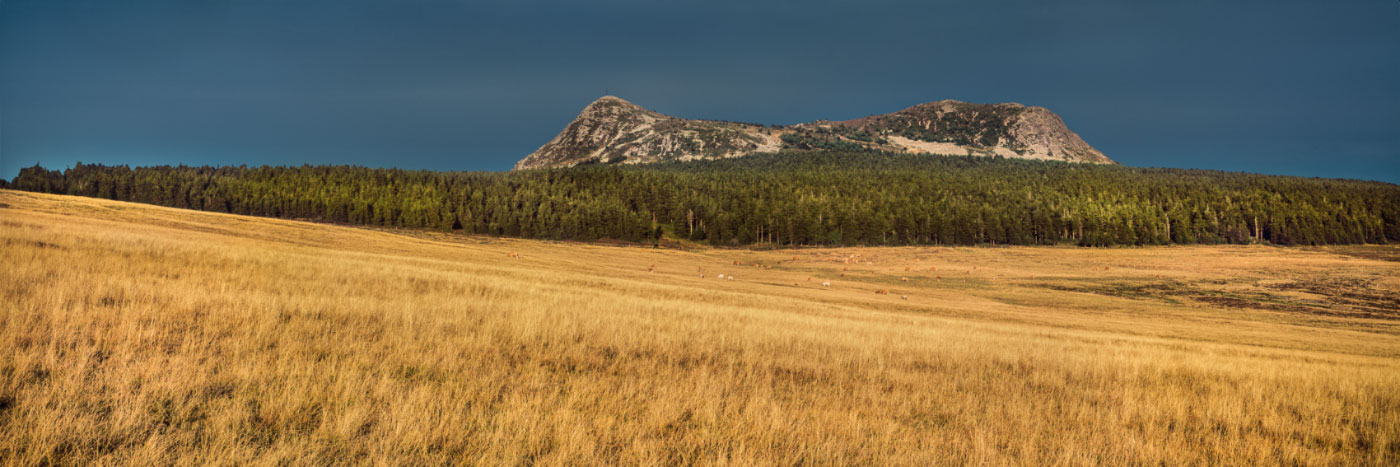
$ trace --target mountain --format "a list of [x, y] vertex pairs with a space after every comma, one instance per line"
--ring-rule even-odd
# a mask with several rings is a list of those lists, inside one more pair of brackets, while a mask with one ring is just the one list
[[514, 165], [516, 170], [571, 166], [590, 163], [625, 164], [729, 158], [782, 150], [871, 150], [944, 155], [972, 155], [1109, 164], [1115, 163], [1067, 128], [1059, 116], [1044, 108], [1011, 103], [979, 104], [948, 100], [920, 104], [897, 112], [843, 121], [820, 121], [784, 126], [680, 118], [664, 115], [613, 96], [604, 96], [585, 107], [582, 112], [553, 139]]

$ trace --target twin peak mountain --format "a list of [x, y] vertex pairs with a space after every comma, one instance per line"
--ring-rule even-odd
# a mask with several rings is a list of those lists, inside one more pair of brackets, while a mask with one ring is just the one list
[[874, 150], [921, 154], [999, 156], [1011, 158], [1111, 164], [1115, 163], [1067, 128], [1057, 115], [1042, 107], [1029, 107], [1014, 103], [976, 104], [950, 100], [923, 103], [897, 112], [843, 121], [818, 121], [787, 126], [676, 118], [655, 112], [614, 96], [605, 96], [588, 105], [559, 135], [515, 165], [516, 170], [573, 166], [583, 164], [628, 164], [732, 158], [767, 152], [824, 150]]

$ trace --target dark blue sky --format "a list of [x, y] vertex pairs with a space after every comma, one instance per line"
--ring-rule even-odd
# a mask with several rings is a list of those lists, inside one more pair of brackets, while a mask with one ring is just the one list
[[518, 1], [492, 5], [474, 1], [118, 1], [0, 0], [0, 177], [9, 178], [24, 166], [66, 167], [77, 161], [114, 164], [339, 164], [451, 170], [503, 170], [554, 136], [583, 106], [606, 92], [675, 116], [774, 123], [853, 118], [945, 98], [977, 102], [1017, 102], [1048, 107], [1091, 144], [1125, 165], [1203, 168], [1400, 182], [1400, 2], [1393, 0], [1315, 1], [863, 1], [758, 2]]

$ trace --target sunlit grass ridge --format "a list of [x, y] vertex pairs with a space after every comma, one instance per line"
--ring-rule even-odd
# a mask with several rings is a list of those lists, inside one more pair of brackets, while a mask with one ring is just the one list
[[1020, 248], [874, 248], [676, 251], [370, 230], [180, 210], [92, 199], [0, 190], [0, 460], [6, 463], [215, 464], [334, 463], [881, 464], [1024, 463], [1394, 464], [1400, 460], [1400, 265], [1395, 247], [1300, 249], [1233, 247], [1118, 249]]

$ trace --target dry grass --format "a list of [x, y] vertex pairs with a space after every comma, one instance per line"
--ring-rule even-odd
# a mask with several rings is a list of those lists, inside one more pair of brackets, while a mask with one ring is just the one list
[[1343, 251], [1249, 247], [1118, 249], [1020, 248], [857, 248], [761, 252], [720, 250], [678, 251], [388, 232], [177, 210], [101, 200], [0, 191], [0, 460], [8, 464], [282, 464], [286, 463], [701, 464], [1395, 464], [1400, 461], [1400, 270], [1395, 247], [1348, 247]]

